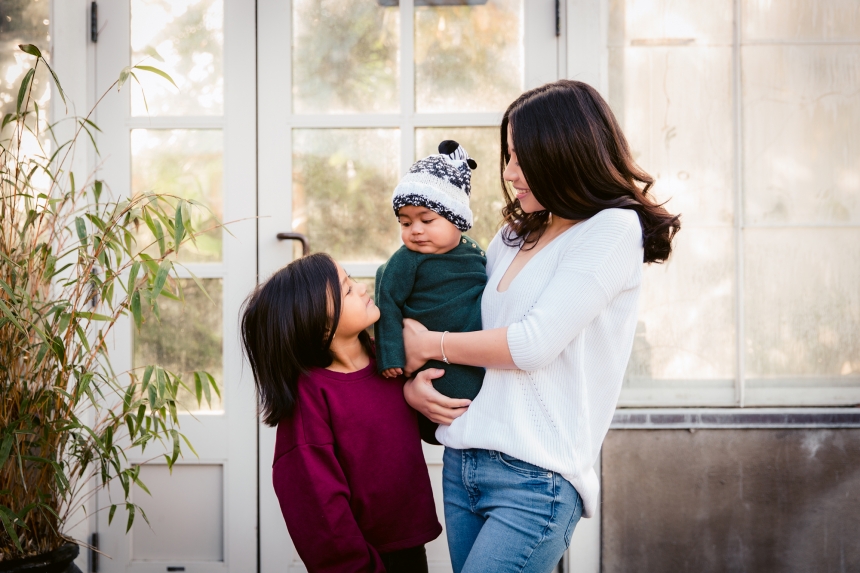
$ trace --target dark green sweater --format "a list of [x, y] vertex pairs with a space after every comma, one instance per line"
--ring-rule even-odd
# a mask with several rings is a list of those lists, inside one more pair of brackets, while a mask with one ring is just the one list
[[[375, 299], [382, 316], [375, 326], [377, 364], [380, 371], [390, 368], [404, 368], [406, 363], [402, 332], [402, 318], [414, 318], [432, 331], [467, 332], [481, 330], [481, 298], [486, 281], [486, 254], [475, 241], [464, 235], [457, 247], [444, 254], [425, 254], [412, 251], [402, 246], [376, 273]], [[430, 361], [420, 369], [440, 368], [445, 370], [445, 375], [433, 381], [434, 387], [448, 397], [473, 399], [480, 390], [484, 373], [483, 368], [443, 363], [439, 361]]]

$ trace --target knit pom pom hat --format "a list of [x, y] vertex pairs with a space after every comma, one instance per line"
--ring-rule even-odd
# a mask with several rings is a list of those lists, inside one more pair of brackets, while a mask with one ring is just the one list
[[473, 216], [469, 205], [471, 190], [471, 170], [477, 169], [477, 163], [469, 157], [465, 149], [454, 140], [445, 140], [438, 145], [439, 154], [426, 157], [416, 162], [395, 188], [392, 198], [394, 213], [398, 215], [401, 208], [408, 205], [425, 207], [435, 212], [455, 225], [460, 231], [465, 232], [472, 228]]

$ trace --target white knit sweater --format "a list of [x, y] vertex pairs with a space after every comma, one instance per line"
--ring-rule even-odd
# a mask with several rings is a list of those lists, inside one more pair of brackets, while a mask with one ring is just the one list
[[487, 250], [488, 281], [482, 298], [482, 318], [484, 330], [508, 326], [507, 341], [517, 369], [488, 369], [480, 392], [466, 413], [447, 426], [439, 426], [436, 436], [443, 445], [459, 449], [478, 448], [499, 451], [558, 473], [571, 482], [583, 499], [585, 517], [591, 517], [598, 503], [599, 481], [593, 468], [614, 412], [633, 343], [641, 285], [643, 253], [641, 227], [637, 214], [631, 210], [607, 209], [567, 230], [536, 254], [516, 276], [505, 292], [498, 292], [497, 286], [519, 249], [506, 246], [498, 234]]

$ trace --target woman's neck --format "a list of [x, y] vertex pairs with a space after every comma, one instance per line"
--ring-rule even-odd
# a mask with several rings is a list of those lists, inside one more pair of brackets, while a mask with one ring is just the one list
[[356, 334], [355, 336], [347, 338], [341, 338], [337, 337], [332, 341], [330, 349], [333, 357], [332, 363], [327, 369], [337, 372], [348, 373], [355, 372], [368, 366], [370, 362], [370, 357]]
[[538, 242], [544, 244], [552, 241], [553, 239], [579, 222], [576, 220], [566, 219], [550, 214], [548, 223], [543, 232]]

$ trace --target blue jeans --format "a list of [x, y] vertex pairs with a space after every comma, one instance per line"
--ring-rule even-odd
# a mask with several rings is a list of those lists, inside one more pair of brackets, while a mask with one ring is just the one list
[[444, 504], [448, 544], [454, 572], [459, 573], [548, 573], [552, 571], [569, 545], [572, 533], [582, 514], [582, 500], [573, 486], [559, 474], [522, 461], [501, 452], [479, 449], [459, 450], [446, 447], [444, 454], [443, 479]]

